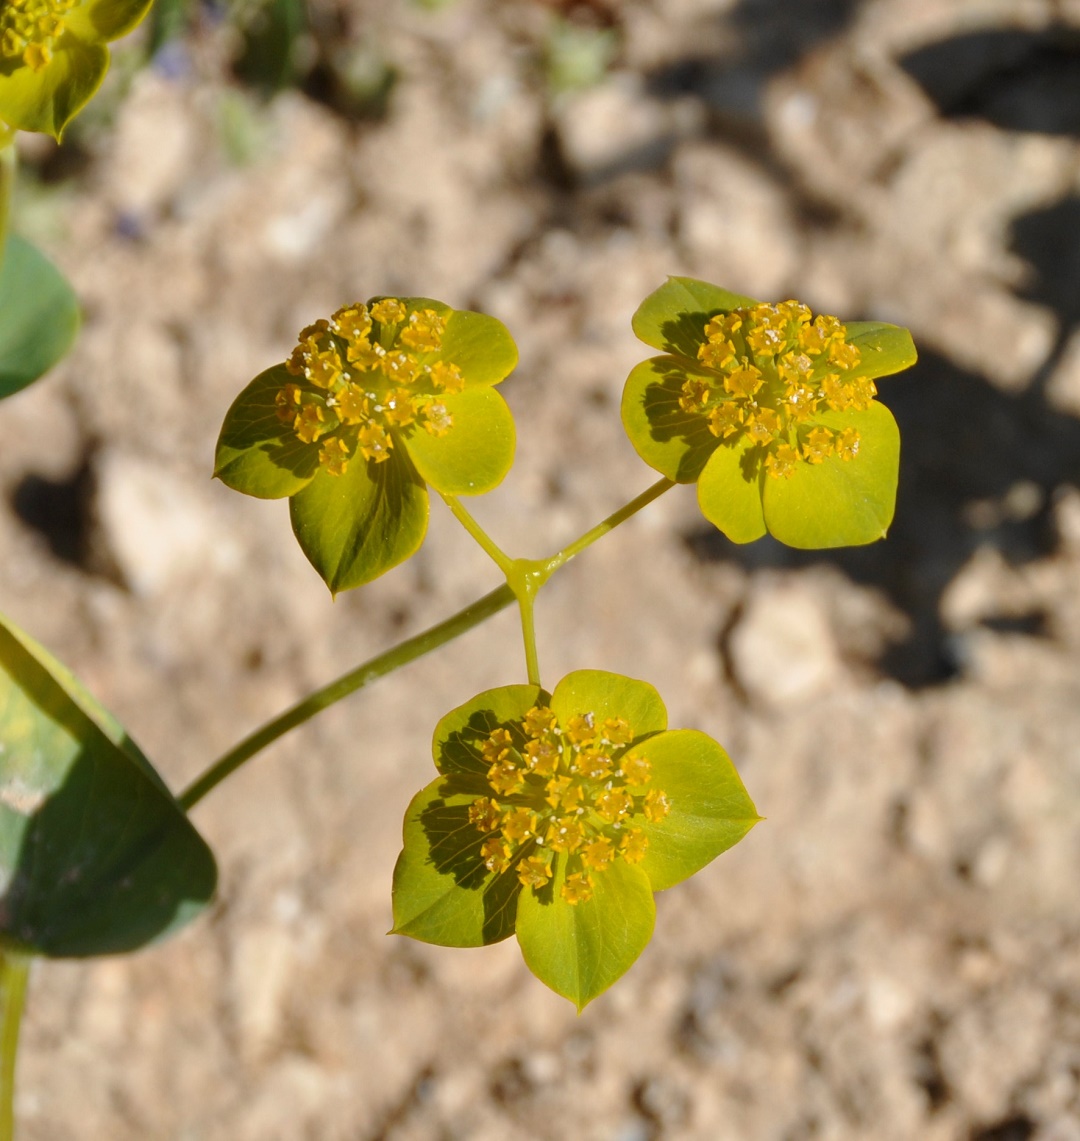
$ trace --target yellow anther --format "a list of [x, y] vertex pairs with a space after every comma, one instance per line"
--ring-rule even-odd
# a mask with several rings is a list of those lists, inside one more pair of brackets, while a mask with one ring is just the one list
[[614, 787], [610, 789], [606, 789], [597, 796], [594, 803], [595, 810], [601, 817], [610, 823], [615, 823], [630, 813], [633, 803], [631, 796], [622, 788]]
[[502, 816], [500, 805], [492, 799], [487, 797], [479, 797], [469, 805], [468, 814], [469, 822], [474, 825], [482, 832], [493, 832], [500, 826]]
[[828, 358], [831, 364], [843, 370], [849, 370], [857, 366], [861, 359], [861, 354], [857, 346], [848, 343], [842, 339], [838, 339], [831, 344], [828, 354]]
[[513, 747], [513, 737], [507, 729], [501, 727], [493, 730], [481, 745], [481, 755], [486, 763], [491, 764], [506, 758], [509, 754], [509, 750]]
[[604, 740], [613, 745], [622, 745], [630, 743], [633, 737], [632, 731], [629, 723], [625, 718], [617, 717], [605, 719], [602, 726], [602, 735]]
[[646, 794], [643, 809], [645, 815], [649, 821], [656, 823], [664, 819], [670, 811], [671, 807], [670, 800], [664, 792], [658, 789], [654, 789]]
[[566, 852], [571, 853], [577, 850], [585, 840], [586, 836], [583, 825], [576, 816], [560, 818], [556, 817], [551, 819], [544, 838], [546, 845], [556, 852]]
[[449, 411], [443, 403], [436, 401], [426, 405], [424, 410], [425, 416], [423, 426], [432, 436], [439, 437], [445, 436], [453, 426], [453, 419]]
[[788, 416], [797, 423], [804, 421], [814, 414], [817, 398], [814, 390], [802, 383], [790, 383], [785, 387], [784, 394], [785, 410]]
[[699, 412], [704, 409], [712, 390], [710, 385], [704, 379], [691, 377], [683, 383], [679, 400], [679, 407], [686, 412]]
[[378, 369], [385, 353], [378, 344], [373, 345], [365, 338], [360, 338], [348, 344], [346, 355], [350, 364], [355, 365], [358, 369], [369, 372]]
[[358, 435], [358, 447], [365, 459], [378, 463], [388, 459], [393, 445], [393, 441], [383, 428], [377, 423], [368, 421], [360, 429]]
[[581, 787], [573, 784], [571, 777], [564, 775], [552, 777], [548, 782], [545, 788], [545, 801], [554, 808], [563, 807], [571, 809], [577, 806], [583, 797]]
[[458, 365], [442, 361], [437, 361], [431, 366], [430, 375], [433, 386], [449, 395], [460, 393], [464, 389], [465, 383], [463, 373]]
[[813, 369], [813, 363], [805, 353], [792, 351], [782, 355], [777, 361], [777, 372], [781, 379], [789, 384], [799, 384], [804, 382], [809, 376]]
[[309, 354], [304, 372], [305, 376], [316, 386], [325, 389], [330, 389], [341, 376], [342, 370], [341, 361], [336, 349], [332, 346], [325, 351]]
[[411, 393], [404, 389], [393, 389], [386, 397], [382, 406], [383, 413], [390, 424], [396, 427], [406, 427], [415, 422], [417, 418], [416, 402]]
[[648, 837], [641, 828], [631, 828], [624, 833], [620, 844], [620, 854], [628, 863], [635, 864], [640, 862], [644, 857], [648, 848]]
[[538, 738], [552, 729], [556, 726], [556, 716], [550, 708], [534, 706], [526, 712], [523, 721], [524, 730], [531, 738]]
[[522, 886], [536, 890], [542, 889], [550, 879], [552, 875], [551, 868], [542, 857], [533, 855], [527, 858], [518, 865], [518, 878]]
[[830, 373], [821, 380], [822, 393], [826, 402], [831, 409], [837, 411], [843, 411], [849, 408], [853, 402], [854, 394], [851, 386], [843, 382], [838, 374]]
[[561, 890], [561, 896], [569, 904], [574, 905], [590, 901], [593, 897], [593, 887], [588, 877], [582, 873], [573, 873], [566, 878]]
[[510, 846], [498, 835], [487, 838], [481, 848], [481, 856], [488, 869], [493, 872], [500, 873], [504, 871], [509, 867], [513, 851]]
[[612, 764], [611, 758], [602, 752], [593, 750], [584, 750], [577, 758], [574, 765], [575, 771], [583, 777], [590, 780], [599, 781], [606, 779], [611, 774]]
[[358, 343], [367, 339], [372, 326], [371, 318], [364, 304], [356, 303], [339, 309], [332, 315], [330, 326], [350, 343]]
[[646, 757], [637, 755], [630, 755], [623, 758], [621, 765], [624, 778], [629, 786], [641, 786], [647, 784], [651, 778], [651, 763]]
[[877, 394], [876, 384], [872, 379], [865, 377], [860, 377], [850, 381], [851, 399], [852, 408], [863, 411], [869, 408], [873, 399]]
[[799, 350], [812, 356], [821, 356], [828, 348], [829, 338], [820, 326], [820, 318], [812, 325], [805, 325], [800, 330], [797, 339]]
[[775, 446], [766, 457], [765, 464], [768, 474], [774, 478], [791, 478], [795, 473], [798, 454], [793, 447], [785, 443], [780, 443]]
[[836, 453], [843, 461], [850, 461], [857, 456], [860, 445], [860, 436], [858, 431], [850, 426], [841, 431], [837, 437], [835, 444]]
[[294, 421], [294, 431], [302, 443], [309, 444], [314, 442], [329, 430], [325, 410], [321, 404], [310, 403], [304, 405], [296, 415]]
[[502, 831], [507, 840], [514, 844], [518, 844], [534, 833], [536, 825], [536, 814], [524, 807], [514, 807], [506, 811], [502, 819]]
[[394, 350], [386, 353], [380, 360], [380, 367], [385, 376], [393, 382], [407, 384], [412, 382], [418, 373], [418, 365], [414, 357], [404, 350]]
[[781, 352], [787, 346], [787, 340], [780, 328], [770, 325], [759, 324], [746, 334], [746, 341], [756, 356], [773, 356]]
[[428, 309], [421, 312], [414, 312], [409, 315], [408, 323], [399, 336], [400, 343], [420, 352], [436, 351], [441, 345], [445, 322], [441, 316], [433, 310]]
[[511, 795], [521, 790], [525, 783], [524, 774], [511, 759], [501, 760], [490, 766], [488, 773], [488, 782], [494, 791], [502, 796]]
[[297, 412], [301, 404], [301, 388], [293, 383], [288, 383], [275, 395], [276, 412], [278, 419], [290, 424], [294, 422]]
[[350, 456], [350, 451], [345, 441], [339, 436], [334, 436], [322, 444], [319, 453], [319, 463], [327, 470], [329, 474], [339, 476], [345, 474]]
[[744, 422], [744, 414], [739, 404], [735, 401], [724, 401], [711, 410], [708, 417], [708, 428], [713, 435], [725, 440], [740, 430]]
[[753, 441], [760, 445], [768, 444], [777, 437], [781, 429], [781, 421], [777, 412], [769, 408], [761, 408], [752, 413], [748, 420], [748, 434]]
[[48, 44], [38, 43], [30, 43], [23, 54], [23, 62], [35, 72], [43, 70], [52, 59], [52, 53]]
[[819, 464], [834, 453], [834, 435], [829, 429], [819, 426], [812, 429], [807, 436], [802, 448], [802, 457], [811, 464]]
[[845, 329], [842, 323], [834, 316], [822, 314], [816, 318], [814, 323], [830, 341], [836, 339], [843, 339], [845, 336]]
[[610, 865], [616, 854], [613, 842], [605, 836], [599, 836], [584, 847], [581, 856], [582, 863], [588, 867], [598, 871], [603, 871]]
[[590, 743], [596, 738], [597, 732], [595, 725], [595, 717], [591, 712], [583, 715], [576, 715], [570, 718], [565, 730], [566, 737], [575, 745], [580, 747]]
[[788, 300], [777, 305], [777, 309], [786, 320], [795, 322], [799, 325], [809, 324], [812, 319], [811, 310], [806, 305], [794, 300]]
[[524, 752], [531, 771], [542, 777], [552, 777], [557, 772], [561, 755], [560, 751], [557, 746], [547, 740], [531, 740], [526, 743]]
[[381, 325], [396, 325], [404, 319], [406, 312], [405, 306], [400, 300], [393, 298], [387, 298], [377, 302], [370, 306], [370, 316]]
[[336, 406], [338, 415], [345, 424], [358, 424], [370, 418], [370, 408], [369, 401], [363, 389], [357, 385], [349, 383], [340, 391], [336, 395]]
[[698, 350], [698, 360], [707, 367], [719, 370], [728, 365], [735, 358], [735, 349], [731, 342], [718, 336], [702, 344]]
[[763, 381], [763, 375], [759, 369], [749, 363], [744, 357], [740, 365], [725, 377], [724, 386], [728, 393], [735, 397], [750, 398], [761, 388]]

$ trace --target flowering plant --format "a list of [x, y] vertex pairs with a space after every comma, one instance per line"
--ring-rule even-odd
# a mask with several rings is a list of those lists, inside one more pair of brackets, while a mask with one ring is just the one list
[[516, 935], [527, 965], [544, 983], [582, 1008], [631, 967], [652, 936], [655, 916], [653, 893], [681, 882], [741, 839], [759, 819], [731, 761], [717, 743], [697, 730], [668, 730], [666, 711], [658, 692], [648, 683], [600, 671], [582, 670], [566, 675], [550, 695], [537, 686], [508, 686], [484, 692], [442, 718], [434, 733], [433, 755], [440, 776], [416, 795], [405, 816], [404, 848], [394, 872], [394, 932], [445, 946], [478, 946]]
[[767, 305], [694, 279], [674, 277], [645, 299], [632, 320], [636, 335], [647, 344], [666, 353], [639, 364], [627, 378], [622, 403], [623, 422], [630, 439], [644, 461], [674, 481], [696, 482], [701, 512], [733, 542], [746, 543], [769, 533], [787, 545], [804, 548], [862, 545], [883, 538], [893, 517], [899, 466], [899, 432], [890, 411], [877, 400], [876, 379], [911, 366], [917, 357], [908, 330], [881, 323], [841, 324], [834, 316], [813, 316], [808, 307], [795, 301]]

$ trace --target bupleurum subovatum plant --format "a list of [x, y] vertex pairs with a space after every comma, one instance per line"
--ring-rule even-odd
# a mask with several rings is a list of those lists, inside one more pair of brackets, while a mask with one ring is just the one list
[[[409, 805], [392, 891], [395, 932], [450, 946], [478, 946], [516, 935], [527, 965], [544, 982], [582, 1008], [629, 969], [652, 936], [655, 892], [676, 885], [739, 840], [760, 818], [722, 747], [697, 730], [669, 730], [661, 697], [648, 683], [596, 670], [576, 670], [548, 691], [541, 683], [533, 616], [537, 592], [565, 563], [678, 483], [696, 482], [703, 514], [737, 543], [766, 533], [797, 547], [869, 543], [883, 536], [893, 513], [899, 452], [895, 422], [877, 398], [875, 379], [909, 366], [916, 357], [907, 331], [877, 323], [845, 326], [792, 301], [766, 305], [693, 279], [672, 278], [645, 300], [633, 319], [639, 337], [663, 353], [632, 370], [623, 397], [623, 422], [638, 453], [664, 477], [550, 558], [511, 558], [487, 535], [458, 499], [498, 486], [514, 459], [511, 411], [494, 388], [517, 363], [514, 342], [499, 321], [424, 298], [383, 297], [347, 305], [302, 331], [290, 359], [254, 378], [228, 411], [218, 445], [215, 473], [234, 488], [263, 498], [286, 498], [299, 544], [333, 593], [366, 583], [409, 557], [424, 539], [430, 486], [503, 573], [507, 581], [463, 610], [333, 681], [242, 740], [175, 798], [125, 731], [61, 664], [4, 618], [0, 622], [0, 874], [7, 886], [0, 915], [0, 1141], [12, 1138], [14, 1066], [29, 960], [130, 951], [178, 930], [210, 904], [217, 879], [213, 854], [188, 820], [188, 809], [270, 743], [355, 690], [453, 639], [514, 602], [520, 610], [528, 682], [485, 691], [441, 718], [434, 735], [435, 778]], [[108, 65], [107, 43], [142, 19], [149, 0], [12, 0], [0, 12], [0, 222], [5, 234], [16, 128], [57, 135], [92, 94]], [[28, 244], [11, 237], [0, 273], [0, 398], [41, 376], [70, 346], [79, 320], [73, 294], [54, 268]]]

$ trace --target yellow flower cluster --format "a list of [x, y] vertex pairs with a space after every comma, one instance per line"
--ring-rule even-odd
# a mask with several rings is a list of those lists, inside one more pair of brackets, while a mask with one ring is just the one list
[[42, 70], [50, 61], [55, 43], [64, 32], [64, 17], [79, 4], [80, 0], [5, 0], [0, 10], [0, 58], [6, 61], [17, 60], [35, 72]]
[[697, 358], [707, 371], [685, 380], [679, 402], [683, 411], [705, 415], [710, 433], [733, 442], [747, 438], [765, 450], [765, 466], [770, 476], [790, 478], [799, 460], [815, 465], [834, 455], [849, 461], [857, 455], [861, 441], [857, 430], [850, 426], [837, 431], [813, 422], [815, 416], [825, 411], [867, 410], [878, 390], [872, 380], [855, 374], [860, 362], [859, 347], [847, 342], [845, 328], [834, 316], [820, 315], [814, 318], [808, 307], [792, 300], [776, 304], [760, 304], [715, 316], [706, 325]]
[[340, 308], [328, 321], [321, 320], [302, 330], [286, 368], [298, 381], [285, 384], [276, 396], [277, 414], [305, 445], [321, 441], [319, 463], [329, 474], [342, 475], [357, 452], [366, 460], [378, 463], [388, 459], [393, 448], [395, 431], [406, 436], [419, 426], [434, 436], [446, 435], [454, 423], [442, 397], [463, 391], [464, 379], [460, 367], [443, 359], [431, 359], [441, 348], [446, 320], [432, 309], [409, 312], [399, 299], [387, 298], [368, 305], [357, 303]]
[[516, 734], [502, 727], [493, 731], [481, 745], [482, 758], [488, 766], [487, 779], [494, 796], [478, 796], [469, 807], [469, 820], [485, 837], [480, 852], [489, 870], [501, 873], [513, 866], [522, 885], [538, 892], [552, 879], [554, 853], [565, 853], [568, 865], [560, 895], [571, 905], [586, 901], [593, 896], [592, 872], [603, 872], [618, 858], [637, 864], [645, 857], [649, 837], [635, 819], [657, 823], [669, 813], [670, 803], [663, 791], [652, 786], [651, 764], [644, 756], [625, 754], [633, 735], [627, 720], [613, 717], [600, 722], [592, 713], [572, 717], [563, 728], [550, 708], [534, 707], [527, 712]]

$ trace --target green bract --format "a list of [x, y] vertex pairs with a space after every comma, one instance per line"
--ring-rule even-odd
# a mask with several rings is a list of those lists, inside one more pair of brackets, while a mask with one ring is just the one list
[[695, 730], [666, 730], [666, 710], [656, 690], [645, 682], [599, 671], [578, 671], [565, 677], [550, 696], [536, 685], [513, 685], [484, 692], [445, 716], [434, 731], [433, 754], [440, 776], [413, 799], [404, 822], [404, 848], [395, 867], [393, 890], [394, 932], [441, 945], [466, 947], [494, 943], [516, 933], [526, 964], [544, 983], [582, 1008], [631, 967], [652, 936], [655, 914], [653, 893], [683, 881], [742, 838], [759, 818], [730, 760], [717, 742]]
[[427, 484], [448, 495], [475, 495], [492, 489], [504, 478], [512, 463], [516, 436], [510, 410], [494, 388], [515, 367], [518, 352], [506, 328], [491, 316], [453, 309], [429, 298], [384, 298], [348, 306], [302, 331], [290, 360], [263, 372], [248, 385], [227, 413], [217, 447], [215, 474], [232, 488], [262, 498], [289, 497], [294, 532], [309, 559], [334, 593], [366, 583], [412, 555], [425, 537], [428, 514]]
[[149, 9], [152, 0], [6, 0], [0, 10], [0, 120], [17, 129], [47, 133], [57, 138], [97, 90], [110, 64], [107, 43], [127, 33], [141, 21]]
[[216, 880], [214, 857], [146, 758], [115, 721], [61, 665], [23, 633], [0, 618], [0, 875], [5, 891], [0, 916], [0, 946], [48, 956], [83, 956], [131, 951], [178, 929], [201, 911], [212, 898]]
[[842, 323], [793, 301], [767, 305], [694, 279], [673, 277], [644, 301], [632, 320], [636, 335], [647, 344], [666, 353], [637, 365], [627, 379], [622, 402], [623, 425], [642, 459], [671, 480], [697, 483], [699, 504], [705, 517], [735, 543], [751, 542], [768, 532], [790, 546], [809, 549], [867, 544], [883, 537], [893, 517], [898, 476], [899, 432], [890, 411], [877, 401], [874, 380], [913, 365], [917, 355], [908, 330], [882, 323]]

